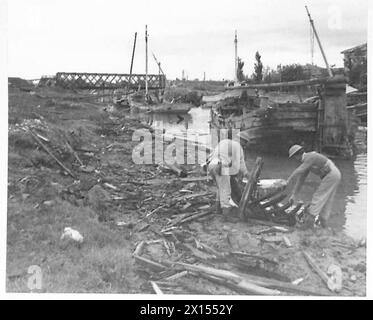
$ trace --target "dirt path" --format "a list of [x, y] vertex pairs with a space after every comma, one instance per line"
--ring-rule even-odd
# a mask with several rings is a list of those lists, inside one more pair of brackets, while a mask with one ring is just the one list
[[[43, 89], [27, 92], [12, 87], [9, 92], [9, 143], [7, 245], [7, 292], [28, 292], [28, 267], [38, 265], [42, 271], [42, 292], [94, 292], [155, 293], [150, 281], [155, 281], [164, 293], [177, 294], [248, 294], [226, 283], [217, 283], [216, 279], [207, 279], [197, 272], [184, 272], [177, 280], [166, 280], [171, 276], [184, 270], [177, 262], [228, 270], [238, 275], [260, 281], [264, 278], [289, 283], [300, 278], [304, 279], [298, 286], [306, 291], [325, 295], [332, 294], [318, 275], [314, 273], [304, 258], [302, 250], [308, 252], [325, 272], [331, 263], [342, 267], [344, 288], [338, 295], [365, 295], [365, 247], [358, 245], [342, 233], [325, 230], [291, 231], [285, 234], [292, 246], [285, 245], [282, 232], [262, 233], [269, 227], [257, 224], [224, 222], [221, 216], [211, 213], [196, 220], [180, 223], [181, 219], [193, 214], [213, 211], [215, 187], [211, 181], [198, 181], [200, 174], [197, 167], [190, 166], [186, 168], [197, 181], [186, 181], [178, 178], [172, 173], [157, 165], [135, 165], [132, 160], [132, 150], [139, 143], [132, 140], [133, 131], [146, 126], [131, 118], [125, 110], [78, 98], [79, 93], [53, 88]], [[28, 127], [38, 134], [52, 153], [76, 175], [75, 179], [64, 173], [60, 166], [45, 152], [27, 132]], [[60, 241], [64, 227], [73, 227], [85, 237], [82, 245]], [[157, 266], [133, 258], [132, 254], [141, 241], [146, 241], [140, 256], [162, 265]], [[81, 168], [78, 160], [66, 143], [74, 149], [85, 167]], [[293, 291], [279, 291], [283, 294], [300, 294]], [[163, 230], [178, 220], [173, 229]]]

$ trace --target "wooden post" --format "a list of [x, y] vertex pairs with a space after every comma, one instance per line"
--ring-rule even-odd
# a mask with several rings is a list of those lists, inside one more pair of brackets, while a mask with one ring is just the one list
[[323, 87], [322, 99], [321, 103], [323, 111], [323, 118], [321, 122], [322, 142], [321, 150], [326, 148], [339, 149], [346, 147], [347, 136], [348, 132], [348, 112], [346, 106], [346, 83], [334, 84], [327, 83]]
[[235, 78], [235, 83], [238, 83], [238, 74], [237, 76], [238, 70], [238, 61], [237, 44], [237, 29], [235, 32], [235, 38], [234, 42], [235, 46], [235, 75], [234, 80]]
[[245, 220], [246, 216], [245, 212], [246, 206], [252, 195], [254, 190], [255, 190], [256, 184], [260, 174], [263, 165], [263, 161], [261, 157], [258, 157], [255, 164], [248, 181], [246, 185], [240, 201], [239, 208], [239, 215], [241, 220]]
[[135, 36], [134, 41], [132, 54], [130, 70], [129, 78], [128, 83], [128, 89], [130, 89], [131, 83], [132, 74], [133, 66], [134, 57], [136, 44], [137, 34], [137, 32], [135, 32]]
[[321, 152], [323, 141], [323, 121], [324, 117], [323, 110], [323, 104], [321, 100], [320, 99], [317, 103], [317, 151], [320, 152]]
[[145, 59], [146, 57], [145, 66], [145, 94], [146, 100], [148, 97], [148, 41], [147, 24], [145, 27]]

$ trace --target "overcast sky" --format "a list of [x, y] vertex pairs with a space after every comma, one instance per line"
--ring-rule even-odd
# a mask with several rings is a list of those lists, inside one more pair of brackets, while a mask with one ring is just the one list
[[[177, 0], [157, 1], [135, 0], [130, 1], [104, 0], [79, 1], [75, 0], [10, 0], [8, 4], [8, 75], [29, 78], [37, 78], [44, 74], [53, 74], [60, 71], [129, 73], [134, 33], [138, 32], [134, 69], [134, 73], [145, 73], [145, 24], [148, 24], [149, 40], [149, 71], [157, 74], [157, 68], [151, 53], [153, 52], [161, 63], [163, 69], [169, 79], [180, 78], [183, 68], [190, 79], [198, 78], [202, 79], [205, 71], [207, 79], [232, 79], [234, 75], [234, 30], [238, 31], [238, 54], [245, 62], [244, 72], [249, 75], [253, 72], [254, 56], [257, 49], [262, 56], [262, 61], [265, 66], [275, 67], [279, 64], [302, 63], [311, 63], [310, 42], [310, 27], [304, 4], [308, 5], [328, 59], [331, 65], [342, 66], [343, 62], [340, 51], [367, 41], [368, 0], [241, 0], [210, 1], [200, 0]], [[324, 66], [320, 51], [315, 41], [314, 63]]]

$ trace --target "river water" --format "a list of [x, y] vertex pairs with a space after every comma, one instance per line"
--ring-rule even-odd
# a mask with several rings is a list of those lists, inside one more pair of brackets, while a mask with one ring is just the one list
[[[332, 227], [338, 230], [342, 230], [355, 239], [359, 240], [366, 237], [367, 215], [367, 153], [361, 153], [353, 160], [343, 160], [335, 159], [333, 160], [342, 173], [342, 180], [336, 195], [333, 211], [333, 215], [330, 219], [330, 223]], [[194, 108], [187, 114], [138, 114], [137, 116], [143, 121], [151, 125], [156, 129], [163, 128], [166, 136], [182, 136], [188, 129], [188, 135], [198, 135], [201, 142], [208, 143], [210, 113], [210, 109]], [[264, 155], [260, 154], [264, 161], [264, 166], [262, 171], [261, 178], [273, 179], [277, 178], [286, 179], [298, 165], [295, 160], [290, 160], [286, 157], [271, 155]], [[317, 187], [320, 181], [318, 177], [310, 174], [305, 183], [300, 195], [301, 200], [306, 201], [310, 201], [313, 193]], [[248, 170], [253, 165], [258, 154], [250, 150], [246, 150], [246, 159]]]

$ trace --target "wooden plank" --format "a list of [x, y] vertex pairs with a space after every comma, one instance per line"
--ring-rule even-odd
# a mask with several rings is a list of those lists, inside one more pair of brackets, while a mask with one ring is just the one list
[[330, 289], [328, 283], [329, 283], [329, 279], [327, 275], [321, 269], [311, 257], [307, 252], [303, 251], [302, 252], [306, 260], [316, 274], [318, 275], [328, 288], [329, 289]]
[[141, 241], [136, 247], [134, 252], [133, 255], [138, 256], [140, 256], [142, 252], [143, 248], [145, 244], [145, 241]]
[[300, 120], [305, 119], [303, 120], [310, 119], [315, 120], [317, 115], [317, 111], [307, 112], [298, 111], [300, 112], [283, 111], [277, 110], [270, 114], [271, 119], [282, 120], [289, 120], [287, 119], [296, 120]]
[[158, 263], [146, 258], [142, 257], [138, 255], [133, 254], [134, 259], [152, 268], [157, 270], [158, 271], [162, 271], [166, 269], [166, 267], [161, 264]]
[[240, 136], [246, 139], [249, 138], [257, 138], [268, 136], [275, 134], [280, 134], [292, 130], [306, 132], [316, 132], [316, 121], [307, 121], [309, 120], [303, 121], [284, 121], [278, 122], [272, 122], [265, 126], [251, 128], [245, 129], [240, 134]]
[[328, 83], [332, 84], [333, 83], [346, 83], [346, 81], [345, 77], [341, 76], [336, 76], [334, 77], [330, 77], [318, 78], [307, 80], [302, 80], [287, 82], [272, 83], [264, 84], [251, 84], [239, 86], [231, 87], [227, 87], [226, 90], [234, 90], [241, 89], [239, 90], [252, 89], [268, 89], [286, 87], [292, 87], [316, 85], [324, 84]]
[[164, 294], [157, 284], [155, 282], [151, 281], [150, 282], [151, 284], [153, 289], [157, 295], [162, 295]]
[[285, 199], [287, 195], [285, 194], [279, 194], [281, 195], [277, 195], [269, 200], [265, 202], [261, 202], [260, 201], [259, 206], [263, 209], [278, 203], [284, 199]]
[[263, 160], [259, 156], [256, 160], [256, 161], [255, 165], [251, 173], [241, 198], [239, 206], [239, 215], [241, 220], [245, 220], [246, 216], [246, 207], [251, 198], [256, 186], [257, 181], [259, 177], [263, 164]]
[[277, 108], [284, 111], [299, 112], [299, 111], [302, 112], [306, 111], [310, 112], [318, 110], [317, 109], [317, 103], [303, 103], [291, 102], [287, 102], [283, 103], [279, 102], [278, 104], [277, 102]]
[[58, 165], [72, 177], [75, 179], [76, 179], [76, 177], [62, 162], [55, 157], [49, 149], [48, 149], [31, 129], [29, 129], [27, 130], [42, 148], [56, 161]]
[[183, 277], [187, 275], [188, 275], [189, 272], [187, 271], [182, 271], [180, 272], [179, 272], [173, 275], [163, 279], [165, 281], [174, 281]]
[[251, 294], [266, 295], [278, 295], [281, 293], [277, 290], [269, 289], [259, 286], [240, 276], [230, 271], [217, 269], [199, 265], [193, 265], [177, 262], [176, 264], [184, 268], [189, 271], [205, 274], [219, 278], [222, 278], [229, 281], [239, 289]]
[[295, 285], [290, 282], [286, 282], [278, 280], [268, 278], [255, 275], [251, 275], [245, 274], [244, 276], [250, 281], [258, 285], [265, 287], [274, 289], [278, 289], [282, 291], [292, 292], [304, 295], [317, 296], [325, 296], [329, 294], [317, 292], [313, 290], [308, 289], [302, 286]]

